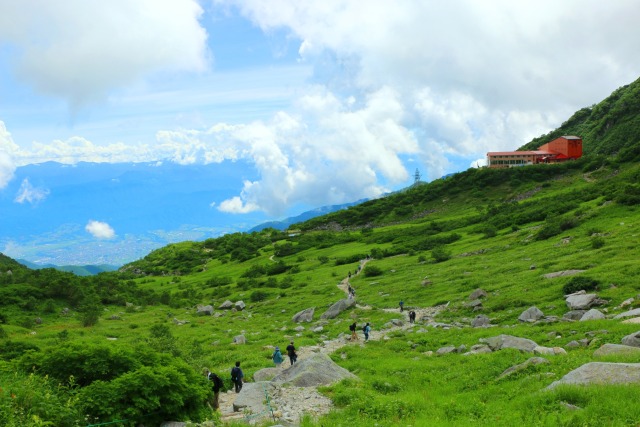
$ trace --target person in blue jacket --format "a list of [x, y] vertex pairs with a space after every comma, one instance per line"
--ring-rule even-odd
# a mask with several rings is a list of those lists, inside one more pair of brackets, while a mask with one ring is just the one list
[[278, 346], [276, 346], [274, 352], [272, 356], [272, 359], [276, 367], [279, 368], [281, 365], [283, 361], [283, 357], [280, 350]]

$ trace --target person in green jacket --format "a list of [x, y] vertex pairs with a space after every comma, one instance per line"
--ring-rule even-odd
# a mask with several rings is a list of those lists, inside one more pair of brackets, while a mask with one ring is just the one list
[[280, 350], [278, 346], [276, 346], [274, 352], [272, 356], [272, 359], [276, 367], [279, 368], [281, 365], [283, 361], [283, 357]]

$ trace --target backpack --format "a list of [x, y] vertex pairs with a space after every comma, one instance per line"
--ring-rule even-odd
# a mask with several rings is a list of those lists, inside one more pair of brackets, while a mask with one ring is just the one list
[[356, 328], [355, 324], [351, 324], [349, 327], [350, 331], [355, 332]]
[[224, 388], [224, 383], [222, 379], [218, 376], [215, 374], [211, 373], [209, 374], [209, 378], [213, 383], [213, 387], [214, 392], [218, 391]]
[[239, 375], [239, 369], [238, 367], [234, 367], [231, 371], [231, 378], [232, 382], [236, 382], [240, 379], [238, 377]]
[[362, 327], [362, 331], [365, 332], [366, 332], [367, 325], [365, 325]]

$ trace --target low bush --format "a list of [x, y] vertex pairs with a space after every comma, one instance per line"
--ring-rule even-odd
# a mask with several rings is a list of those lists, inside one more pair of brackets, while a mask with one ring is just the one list
[[577, 292], [581, 290], [588, 291], [596, 290], [599, 284], [597, 280], [583, 276], [574, 276], [563, 286], [563, 290], [564, 294], [569, 294]]

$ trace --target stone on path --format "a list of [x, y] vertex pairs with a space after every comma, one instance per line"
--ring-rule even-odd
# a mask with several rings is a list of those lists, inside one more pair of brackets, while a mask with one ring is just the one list
[[264, 368], [257, 371], [253, 374], [253, 378], [255, 382], [269, 381], [282, 372], [282, 368], [271, 367], [269, 368]]
[[265, 390], [269, 393], [273, 393], [276, 386], [270, 382], [266, 381], [249, 383], [244, 383], [240, 392], [233, 403], [234, 412], [246, 412], [254, 414], [260, 413], [266, 410], [266, 407], [264, 403], [265, 397]]
[[288, 384], [299, 387], [306, 387], [328, 385], [346, 378], [357, 378], [354, 374], [336, 364], [328, 355], [321, 353], [316, 353], [301, 361], [299, 361], [292, 366], [283, 371], [270, 381], [275, 383]]
[[590, 362], [568, 373], [561, 379], [550, 384], [546, 389], [552, 389], [562, 384], [577, 385], [602, 384], [617, 384], [640, 383], [640, 363], [616, 363]]

